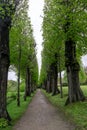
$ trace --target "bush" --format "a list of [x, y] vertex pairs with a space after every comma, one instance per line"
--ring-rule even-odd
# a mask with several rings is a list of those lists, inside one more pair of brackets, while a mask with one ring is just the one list
[[16, 99], [16, 93], [14, 92], [12, 92], [8, 94], [7, 99], [7, 104], [8, 104], [12, 101]]
[[11, 98], [16, 99], [16, 92], [12, 92], [8, 94], [8, 98]]
[[8, 121], [6, 119], [2, 118], [0, 118], [0, 128], [4, 128], [8, 126]]
[[8, 92], [13, 92], [17, 90], [17, 82], [15, 81], [9, 80], [8, 83], [8, 87], [7, 88]]
[[23, 81], [20, 85], [20, 92], [24, 92], [25, 90], [25, 83]]

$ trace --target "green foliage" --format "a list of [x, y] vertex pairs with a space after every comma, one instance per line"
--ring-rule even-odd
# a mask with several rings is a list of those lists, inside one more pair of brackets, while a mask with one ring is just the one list
[[6, 119], [2, 118], [0, 118], [0, 128], [6, 128], [8, 125], [8, 121]]
[[34, 81], [36, 85], [38, 81], [38, 68], [36, 56], [36, 52], [35, 48], [36, 44], [33, 36], [33, 32], [30, 19], [28, 16], [28, 1], [26, 0], [21, 3], [21, 9], [20, 7], [17, 13], [16, 11], [14, 18], [12, 22], [12, 27], [10, 31], [10, 57], [11, 65], [14, 65], [16, 69], [16, 70], [18, 74], [18, 67], [19, 61], [18, 59], [20, 51], [21, 51], [20, 68], [21, 79], [25, 79], [26, 75], [26, 68], [29, 68], [30, 70], [30, 72], [32, 76], [33, 81]]
[[0, 16], [3, 20], [7, 17], [12, 18], [12, 17], [15, 12], [15, 7], [14, 2], [12, 3], [8, 3], [2, 2], [4, 3], [0, 3]]
[[12, 80], [9, 80], [8, 83], [8, 89], [7, 87], [8, 92], [13, 92], [17, 90], [17, 82]]
[[8, 98], [11, 98], [16, 99], [16, 92], [12, 92], [8, 93]]
[[80, 83], [85, 83], [87, 78], [87, 77], [83, 68], [84, 67], [81, 67], [79, 75], [80, 81]]
[[10, 80], [8, 81], [7, 94], [7, 104], [9, 104], [14, 100], [17, 98], [17, 82], [12, 80]]
[[[49, 67], [51, 63], [53, 63], [55, 59], [54, 56], [56, 52], [58, 56], [60, 56], [61, 71], [64, 70], [65, 62], [65, 49], [64, 45], [66, 40], [71, 39], [74, 41], [75, 41], [77, 53], [77, 59], [80, 59], [80, 55], [81, 56], [86, 53], [87, 53], [87, 27], [87, 23], [86, 21], [87, 17], [87, 13], [86, 9], [87, 3], [84, 1], [83, 0], [79, 1], [72, 0], [68, 1], [56, 0], [50, 0], [52, 1], [45, 0], [44, 11], [44, 15], [42, 28], [43, 30], [43, 43], [42, 60], [42, 65], [40, 77], [40, 82], [43, 82], [47, 75], [47, 71], [49, 71]], [[81, 81], [82, 79], [80, 75], [80, 77]], [[58, 61], [59, 63], [59, 58]], [[79, 74], [82, 75], [81, 73]]]
[[8, 92], [7, 95], [7, 104], [9, 104], [14, 100], [17, 98], [17, 93], [15, 92]]
[[24, 92], [25, 90], [25, 85], [24, 80], [22, 83], [21, 81], [20, 88], [20, 92]]

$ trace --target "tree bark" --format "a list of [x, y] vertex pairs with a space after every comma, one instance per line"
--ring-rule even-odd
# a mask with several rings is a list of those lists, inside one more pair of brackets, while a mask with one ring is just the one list
[[31, 76], [29, 68], [27, 68], [27, 78], [26, 91], [26, 96], [31, 96]]
[[32, 77], [32, 73], [31, 75], [31, 81], [30, 79], [31, 83], [31, 93], [35, 92], [34, 91], [34, 82]]
[[60, 92], [57, 85], [57, 82], [58, 78], [57, 80], [58, 76], [57, 64], [53, 63], [55, 64], [52, 64], [52, 96], [56, 95], [57, 93], [61, 93]]
[[52, 79], [51, 81], [52, 77], [51, 79], [51, 74], [50, 70], [49, 70], [47, 78], [47, 92], [50, 93], [52, 92], [52, 87], [51, 89], [52, 85], [51, 86], [52, 83]]
[[17, 106], [20, 106], [20, 72], [21, 70], [20, 69], [21, 65], [20, 67], [21, 63], [21, 43], [18, 44], [20, 44], [19, 47], [19, 51], [18, 64], [18, 86], [17, 99]]
[[9, 120], [11, 120], [11, 119], [7, 111], [7, 96], [6, 98], [7, 90], [7, 86], [8, 74], [8, 70], [10, 62], [9, 57], [9, 25], [8, 27], [9, 23], [8, 21], [7, 24], [5, 23], [6, 21], [1, 19], [0, 17], [0, 22], [2, 21], [3, 24], [0, 24], [0, 118], [5, 118]]
[[26, 79], [25, 86], [26, 84], [25, 88], [25, 92], [24, 99], [25, 101], [27, 96], [31, 96], [31, 76], [29, 68], [27, 66], [26, 71]]
[[79, 64], [76, 59], [76, 45], [74, 41], [70, 39], [66, 41], [65, 46], [65, 64], [67, 71], [68, 85], [68, 96], [67, 100], [65, 104], [66, 105], [70, 103], [78, 101], [82, 101], [86, 99], [85, 98], [82, 91], [80, 87], [79, 78], [79, 72], [80, 68]]
[[61, 92], [60, 91], [58, 88], [58, 66], [57, 68], [58, 56], [56, 52], [55, 54], [55, 59], [54, 64], [53, 62], [51, 66], [52, 76], [52, 95], [55, 95]]
[[47, 92], [47, 79], [45, 79], [44, 84], [45, 89]]
[[50, 85], [49, 74], [48, 72], [47, 77], [47, 83], [46, 92], [49, 92]]
[[62, 82], [61, 69], [60, 58], [60, 54], [58, 60], [59, 58], [59, 64], [58, 65], [59, 69], [59, 73], [60, 83], [60, 93], [62, 99], [63, 97], [63, 93], [62, 86]]

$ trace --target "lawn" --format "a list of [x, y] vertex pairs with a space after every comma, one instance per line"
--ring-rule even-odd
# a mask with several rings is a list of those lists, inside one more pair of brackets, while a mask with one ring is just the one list
[[[62, 112], [69, 121], [74, 123], [77, 127], [76, 126], [76, 130], [87, 130], [87, 101], [81, 102], [73, 103], [69, 105], [65, 106], [65, 102], [67, 98], [67, 94], [68, 90], [67, 87], [63, 87], [63, 98], [60, 98], [60, 94], [55, 96], [50, 96], [53, 94], [49, 94], [44, 91], [45, 90], [42, 90], [43, 92], [51, 103], [56, 106], [59, 110], [60, 111]], [[83, 91], [85, 96], [87, 97], [87, 86], [81, 86], [81, 87]]]

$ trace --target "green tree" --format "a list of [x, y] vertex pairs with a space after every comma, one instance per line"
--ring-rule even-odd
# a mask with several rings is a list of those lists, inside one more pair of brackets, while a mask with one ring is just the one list
[[11, 25], [12, 17], [15, 12], [17, 5], [18, 7], [19, 1], [13, 1], [1, 0], [0, 3], [0, 118], [5, 118], [9, 120], [11, 120], [11, 119], [7, 111], [6, 102], [7, 85], [8, 69], [10, 64], [9, 53], [9, 33]]
[[[45, 0], [44, 12], [43, 29], [43, 40], [44, 40], [43, 44], [44, 48], [43, 53], [45, 59], [44, 60], [47, 70], [48, 69], [50, 64], [54, 61], [55, 58], [54, 57], [55, 52], [62, 57], [63, 61], [63, 63], [65, 58], [65, 66], [67, 71], [68, 83], [69, 92], [68, 94], [68, 98], [66, 102], [66, 104], [78, 101], [81, 101], [85, 99], [85, 98], [80, 87], [79, 80], [79, 72], [80, 68], [79, 63], [77, 59], [77, 55], [79, 52], [79, 58], [85, 52], [87, 48], [86, 45], [86, 24], [87, 26], [86, 17], [87, 17], [86, 6], [87, 4], [83, 1], [67, 0], [68, 1], [57, 0], [51, 1]], [[64, 63], [63, 66], [61, 68], [61, 72], [64, 68]], [[61, 47], [62, 51], [60, 53], [60, 49]], [[47, 73], [46, 70], [45, 68], [45, 72]], [[63, 54], [63, 58], [62, 56]], [[44, 68], [46, 67], [42, 67]], [[43, 61], [42, 62], [43, 64]]]
[[[34, 82], [35, 80], [35, 85], [37, 84], [38, 78], [38, 69], [37, 65], [36, 52], [35, 48], [36, 44], [34, 39], [33, 36], [33, 30], [32, 30], [30, 18], [28, 16], [28, 11], [27, 13], [28, 6], [27, 8], [27, 3], [22, 3], [21, 8], [23, 9], [19, 10], [19, 11], [15, 16], [13, 22], [13, 27], [11, 28], [10, 37], [10, 44], [11, 64], [15, 66], [17, 70], [18, 73], [18, 69], [19, 61], [20, 61], [20, 74], [21, 78], [25, 80], [25, 93], [24, 98], [26, 101], [26, 97], [31, 95], [31, 91], [33, 87], [32, 82]], [[20, 50], [21, 52], [20, 58], [21, 56], [21, 58], [18, 59]], [[19, 90], [18, 88], [18, 94], [19, 92], [20, 86], [19, 88], [18, 86]], [[18, 60], [20, 59], [22, 60]], [[32, 78], [32, 81], [31, 80]]]

